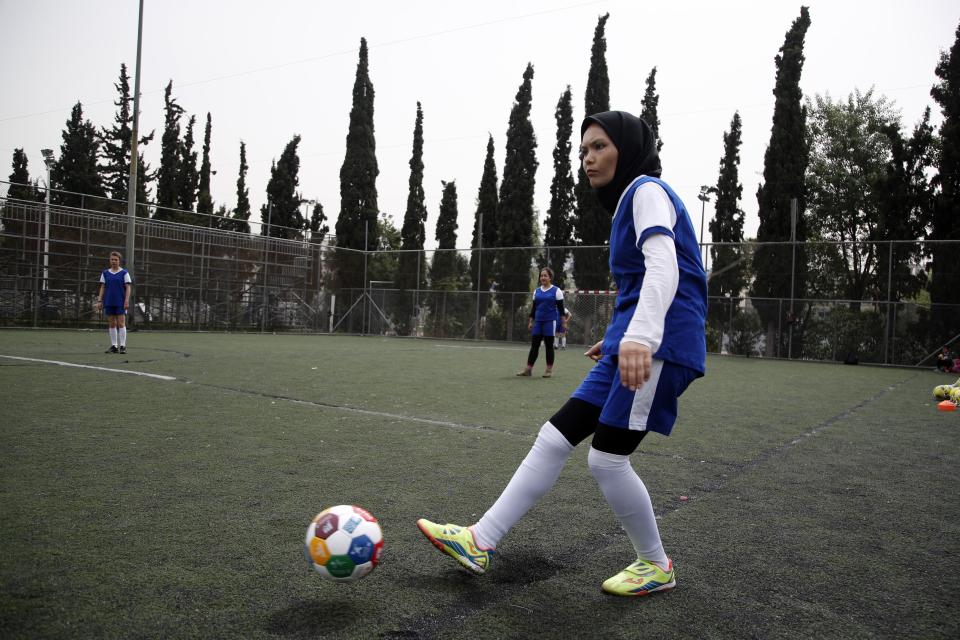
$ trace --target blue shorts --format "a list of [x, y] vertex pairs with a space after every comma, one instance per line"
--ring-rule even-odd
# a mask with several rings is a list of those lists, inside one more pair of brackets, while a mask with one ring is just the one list
[[104, 306], [103, 309], [104, 314], [110, 316], [126, 315], [126, 311], [123, 306]]
[[534, 321], [532, 324], [532, 336], [547, 336], [551, 337], [555, 335], [556, 321]]
[[670, 435], [677, 416], [677, 399], [698, 375], [696, 371], [683, 366], [657, 359], [652, 359], [653, 369], [650, 379], [635, 392], [621, 385], [617, 356], [603, 356], [571, 396], [603, 408], [598, 422], [609, 426], [641, 431], [653, 431], [666, 435]]

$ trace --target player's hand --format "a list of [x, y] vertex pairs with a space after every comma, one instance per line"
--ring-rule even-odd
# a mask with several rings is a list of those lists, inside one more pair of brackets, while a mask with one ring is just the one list
[[124, 309], [127, 310], [128, 308], [129, 304], [126, 300], [124, 303]]
[[584, 354], [587, 357], [596, 362], [600, 360], [602, 356], [601, 349], [602, 345], [602, 341], [595, 344], [587, 350]]
[[532, 330], [533, 322], [533, 320], [532, 319], [528, 319], [528, 330]]
[[103, 308], [103, 304], [102, 300], [98, 300], [96, 303], [96, 305], [98, 309], [102, 309]]
[[619, 368], [622, 385], [634, 392], [650, 379], [652, 367], [652, 353], [648, 346], [634, 342], [622, 342], [619, 351]]

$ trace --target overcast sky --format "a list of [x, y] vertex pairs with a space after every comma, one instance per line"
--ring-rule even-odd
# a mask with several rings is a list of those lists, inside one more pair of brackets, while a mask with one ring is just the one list
[[[375, 104], [379, 207], [401, 227], [406, 203], [416, 101], [423, 103], [428, 247], [432, 247], [443, 181], [456, 180], [459, 199], [458, 247], [469, 246], [488, 132], [494, 137], [498, 178], [502, 176], [508, 115], [528, 61], [534, 65], [532, 119], [539, 145], [535, 203], [542, 226], [548, 206], [556, 132], [554, 109], [567, 84], [573, 89], [575, 132], [582, 117], [593, 32], [599, 16], [609, 11], [606, 34], [612, 108], [639, 113], [649, 70], [656, 65], [664, 177], [684, 199], [699, 231], [701, 204], [697, 199], [700, 185], [716, 183], [724, 133], [737, 109], [744, 121], [740, 171], [747, 236], [756, 234], [756, 195], [771, 127], [776, 54], [802, 3], [785, 1], [701, 0], [668, 2], [551, 0], [463, 2], [417, 1], [327, 2], [300, 0], [145, 0], [143, 37], [141, 131], [158, 133], [145, 152], [153, 170], [159, 166], [164, 87], [172, 78], [174, 96], [187, 113], [197, 115], [198, 151], [207, 112], [212, 113], [212, 193], [215, 203], [235, 207], [240, 140], [247, 144], [252, 221], [258, 221], [271, 165], [295, 133], [300, 135], [300, 190], [304, 198], [320, 200], [333, 228], [339, 209], [339, 171], [343, 160], [360, 37], [367, 38]], [[85, 117], [99, 127], [112, 125], [120, 64], [125, 62], [134, 76], [138, 0], [0, 0], [0, 178], [9, 177], [13, 148], [26, 149], [31, 177], [44, 177], [41, 148], [60, 149], [62, 130], [74, 103], [82, 101]], [[871, 87], [897, 104], [907, 133], [931, 105], [936, 126], [942, 118], [929, 93], [940, 52], [951, 48], [960, 19], [960, 4], [954, 0], [891, 1], [811, 0], [801, 85], [805, 95], [828, 94], [837, 99]]]

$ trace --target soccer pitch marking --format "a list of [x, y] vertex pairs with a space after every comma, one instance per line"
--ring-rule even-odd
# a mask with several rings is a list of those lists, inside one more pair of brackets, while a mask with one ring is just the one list
[[467, 349], [480, 350], [496, 350], [519, 351], [526, 351], [527, 347], [495, 347], [477, 346], [455, 345], [441, 345], [433, 345], [437, 348]]
[[61, 361], [30, 358], [6, 355], [0, 354], [0, 357], [10, 359], [29, 362], [34, 362], [69, 367], [82, 368], [109, 372], [134, 375], [167, 381], [176, 381], [175, 377], [132, 370], [127, 370], [65, 362]]

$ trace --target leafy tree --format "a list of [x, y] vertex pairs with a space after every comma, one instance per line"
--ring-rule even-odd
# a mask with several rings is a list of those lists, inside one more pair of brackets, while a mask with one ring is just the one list
[[822, 295], [855, 301], [886, 298], [877, 278], [878, 244], [882, 222], [880, 217], [881, 201], [886, 194], [876, 190], [886, 177], [891, 155], [891, 138], [885, 131], [898, 128], [898, 117], [890, 103], [883, 97], [875, 99], [871, 90], [862, 95], [858, 90], [844, 102], [835, 102], [829, 97], [816, 96], [814, 101], [808, 101], [809, 129], [809, 152], [807, 202], [811, 215], [807, 224], [809, 236], [839, 243], [813, 246], [809, 251], [815, 268], [810, 277], [810, 284]]
[[557, 141], [553, 152], [554, 176], [551, 185], [551, 199], [546, 220], [545, 244], [548, 249], [548, 258], [543, 262], [555, 272], [554, 283], [562, 289], [566, 282], [565, 270], [569, 251], [558, 247], [568, 247], [571, 243], [573, 216], [575, 212], [574, 183], [570, 161], [572, 128], [573, 124], [571, 91], [569, 85], [561, 96], [555, 111], [555, 117], [557, 125]]
[[[202, 214], [213, 214], [213, 202], [210, 190], [211, 168], [210, 155], [211, 133], [212, 126], [211, 115], [208, 111], [205, 128], [204, 139], [202, 150], [202, 158], [199, 176], [197, 208], [197, 212]], [[200, 222], [209, 226], [214, 226], [214, 219], [208, 215], [204, 215]]]
[[[581, 165], [578, 170], [578, 180], [575, 189], [577, 208], [574, 231], [579, 243], [584, 246], [599, 246], [595, 249], [579, 248], [574, 254], [574, 277], [579, 288], [590, 289], [607, 289], [610, 283], [608, 264], [610, 251], [604, 246], [609, 242], [611, 216], [602, 206], [592, 190]], [[585, 116], [610, 110], [609, 80], [605, 55], [606, 50], [605, 25], [609, 17], [608, 13], [600, 17], [595, 30], [591, 54], [591, 63], [585, 95]]]
[[51, 179], [54, 189], [73, 193], [53, 193], [50, 201], [67, 206], [98, 210], [104, 210], [107, 203], [105, 199], [106, 195], [98, 165], [100, 139], [96, 129], [90, 121], [83, 119], [82, 106], [79, 102], [72, 109], [71, 116], [62, 132], [62, 143], [59, 156], [51, 172]]
[[[497, 244], [497, 208], [498, 204], [497, 185], [498, 180], [494, 154], [494, 145], [492, 135], [489, 135], [484, 166], [476, 200], [477, 205], [473, 232], [472, 247], [476, 248], [471, 253], [470, 263], [471, 285], [474, 291], [488, 291], [494, 279], [494, 248]], [[481, 314], [485, 312], [490, 298], [485, 296]]]
[[157, 208], [154, 218], [160, 220], [177, 220], [176, 210], [179, 204], [179, 184], [181, 168], [180, 139], [180, 118], [184, 110], [172, 96], [172, 79], [165, 88], [165, 117], [164, 130], [161, 140], [161, 162], [157, 172]]
[[[777, 72], [774, 90], [775, 102], [770, 142], [765, 153], [763, 181], [757, 192], [759, 224], [757, 239], [760, 243], [789, 241], [791, 237], [791, 200], [797, 200], [796, 247], [783, 244], [759, 246], [755, 252], [753, 262], [756, 274], [751, 294], [757, 298], [777, 298], [791, 290], [791, 274], [795, 273], [794, 285], [795, 297], [804, 299], [806, 290], [806, 252], [803, 243], [807, 237], [805, 210], [804, 176], [808, 155], [805, 131], [806, 112], [801, 103], [802, 95], [799, 84], [804, 60], [803, 50], [805, 34], [810, 24], [809, 8], [802, 6], [800, 14], [786, 34], [784, 43], [775, 59]], [[780, 312], [779, 305], [758, 305], [758, 311], [767, 330], [766, 350], [768, 356], [777, 352], [776, 333]], [[796, 253], [796, 270], [792, 273], [793, 249]], [[799, 348], [801, 341], [797, 339], [794, 344]]]
[[[953, 240], [953, 244], [937, 243], [931, 245], [931, 275], [930, 294], [932, 302], [939, 305], [956, 305], [960, 303], [960, 264], [960, 217], [957, 213], [960, 209], [960, 26], [958, 26], [954, 42], [949, 52], [942, 52], [935, 72], [940, 81], [931, 89], [931, 95], [941, 107], [943, 118], [939, 133], [941, 147], [934, 184], [939, 190], [934, 207], [929, 240]], [[941, 341], [949, 339], [956, 331], [957, 307], [947, 307], [935, 306], [933, 316], [934, 331]]]
[[329, 227], [321, 202], [315, 202], [311, 215], [309, 223], [310, 239], [313, 244], [321, 244], [326, 236], [329, 232]]
[[[743, 188], [739, 180], [739, 173], [742, 121], [737, 111], [730, 124], [730, 130], [723, 135], [724, 153], [721, 159], [716, 191], [716, 202], [714, 219], [708, 224], [713, 244], [710, 249], [712, 268], [709, 284], [709, 295], [714, 298], [728, 297], [733, 305], [738, 300], [746, 285], [746, 258], [741, 246], [715, 243], [743, 243], [744, 211], [739, 207]], [[716, 326], [730, 317], [730, 309], [717, 304], [717, 300], [712, 300], [708, 308], [711, 324]]]
[[[106, 188], [115, 202], [109, 204], [110, 210], [119, 213], [125, 213], [127, 209], [131, 152], [133, 114], [132, 109], [133, 98], [130, 94], [129, 80], [126, 65], [121, 63], [119, 82], [114, 85], [119, 94], [118, 101], [114, 103], [118, 108], [112, 128], [103, 128], [100, 134], [102, 158], [104, 162], [101, 171]], [[138, 164], [136, 201], [142, 203], [149, 199], [148, 186], [151, 176], [148, 166], [144, 164], [143, 157], [139, 149], [153, 140], [154, 132], [138, 139]], [[146, 206], [138, 206], [137, 215], [144, 218], [149, 214]]]
[[642, 101], [642, 107], [640, 118], [647, 122], [654, 134], [657, 140], [657, 149], [658, 153], [662, 149], [663, 143], [659, 133], [660, 122], [657, 109], [659, 100], [659, 96], [656, 92], [656, 76], [657, 68], [653, 67], [646, 80], [646, 87], [644, 97]]
[[[45, 200], [45, 193], [38, 188], [36, 180], [31, 183], [28, 168], [28, 159], [22, 148], [15, 148], [12, 157], [12, 172], [8, 178], [10, 183], [6, 196], [7, 200], [24, 200], [30, 202], [37, 202]], [[2, 230], [6, 232], [5, 236], [0, 236], [0, 245], [5, 244], [9, 238], [12, 243], [16, 236], [22, 235], [23, 223], [7, 212], [8, 201], [0, 210], [0, 223], [2, 223]]]
[[301, 139], [300, 135], [294, 135], [277, 161], [271, 166], [271, 177], [267, 186], [267, 203], [261, 206], [261, 234], [290, 239], [302, 239], [301, 231], [305, 226], [303, 216], [300, 209], [302, 199], [297, 191], [299, 183], [298, 175], [300, 162], [297, 153], [297, 148]]
[[190, 116], [184, 137], [179, 149], [180, 157], [179, 165], [180, 171], [178, 178], [178, 204], [181, 211], [182, 221], [194, 224], [206, 224], [205, 219], [201, 222], [200, 217], [186, 214], [186, 212], [193, 212], [197, 197], [200, 177], [197, 168], [197, 153], [194, 149], [195, 142], [194, 131], [196, 116]]
[[[375, 281], [392, 282], [395, 278], [396, 271], [398, 266], [398, 251], [401, 243], [400, 232], [387, 213], [382, 213], [377, 222], [378, 236], [371, 239], [370, 248], [371, 253], [368, 257], [368, 274], [369, 280]], [[361, 268], [359, 276], [363, 276], [361, 256]]]
[[242, 233], [250, 233], [249, 218], [251, 214], [251, 208], [249, 198], [249, 191], [246, 185], [246, 174], [249, 168], [246, 159], [246, 154], [245, 143], [241, 140], [240, 147], [240, 163], [237, 182], [237, 203], [232, 218], [229, 222], [229, 228], [234, 231]]
[[421, 104], [417, 102], [412, 155], [409, 163], [410, 169], [408, 198], [401, 233], [401, 248], [404, 252], [399, 255], [395, 286], [401, 291], [394, 317], [398, 332], [402, 335], [406, 335], [410, 332], [413, 313], [413, 294], [408, 291], [422, 289], [426, 281], [426, 265], [423, 252], [425, 237], [425, 223], [427, 215], [423, 185], [423, 114]]
[[[340, 212], [335, 226], [337, 246], [357, 250], [369, 250], [373, 246], [367, 246], [368, 238], [376, 242], [378, 235], [378, 212], [376, 178], [379, 172], [377, 163], [374, 130], [374, 89], [369, 76], [367, 42], [362, 37], [354, 87], [344, 162], [340, 170], [341, 200]], [[347, 251], [337, 252], [337, 273], [340, 286], [358, 288], [363, 286], [363, 258], [358, 254]]]
[[439, 213], [435, 234], [438, 249], [434, 254], [430, 271], [431, 288], [433, 291], [429, 297], [430, 316], [428, 322], [428, 331], [433, 335], [441, 337], [453, 335], [458, 336], [462, 335], [473, 318], [472, 296], [467, 296], [463, 292], [467, 287], [470, 280], [467, 260], [456, 251], [458, 219], [457, 194], [455, 182], [444, 182]]
[[[536, 169], [538, 165], [535, 153], [536, 147], [536, 138], [530, 118], [532, 91], [533, 66], [528, 62], [511, 111], [506, 138], [506, 157], [497, 210], [497, 243], [499, 247], [529, 247], [533, 242], [534, 213], [533, 202]], [[498, 252], [495, 268], [501, 291], [508, 292], [525, 291], [529, 287], [532, 252], [528, 248]]]

